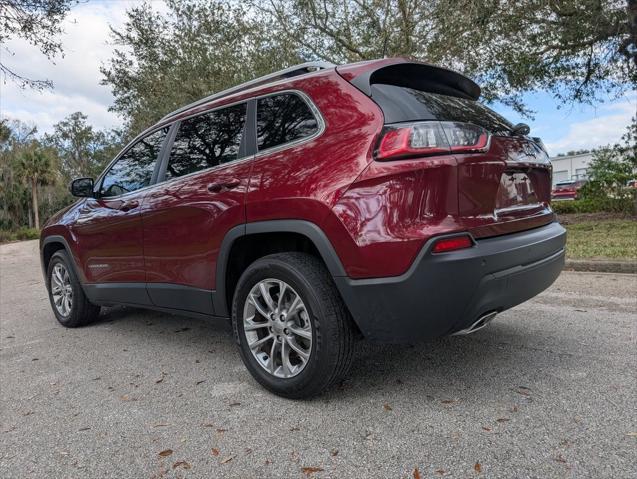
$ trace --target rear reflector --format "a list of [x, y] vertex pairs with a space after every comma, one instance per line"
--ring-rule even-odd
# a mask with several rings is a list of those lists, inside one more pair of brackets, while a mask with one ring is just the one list
[[442, 253], [456, 250], [469, 248], [473, 246], [473, 242], [469, 236], [457, 236], [459, 237], [447, 238], [438, 240], [434, 245], [432, 249], [432, 253]]
[[488, 149], [489, 139], [489, 133], [483, 128], [473, 124], [454, 122], [427, 121], [386, 126], [375, 153], [376, 159], [383, 160], [399, 159], [410, 157], [420, 157], [441, 154], [483, 152]]

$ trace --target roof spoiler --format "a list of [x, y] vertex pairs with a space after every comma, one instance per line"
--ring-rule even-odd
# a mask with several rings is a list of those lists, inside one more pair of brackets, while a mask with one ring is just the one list
[[389, 59], [339, 66], [336, 69], [339, 74], [368, 96], [371, 96], [371, 84], [387, 84], [454, 96], [472, 100], [478, 100], [481, 91], [479, 86], [466, 76], [452, 70], [420, 62], [412, 61], [400, 58]]

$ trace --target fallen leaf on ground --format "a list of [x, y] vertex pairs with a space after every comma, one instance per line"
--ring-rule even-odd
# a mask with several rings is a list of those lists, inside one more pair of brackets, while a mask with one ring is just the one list
[[214, 456], [218, 456], [220, 453], [219, 449], [217, 448], [212, 448], [211, 450], [211, 454]]
[[210, 423], [206, 423], [202, 424], [202, 427], [214, 427], [214, 424]]
[[303, 467], [302, 470], [303, 474], [308, 475], [310, 475], [314, 473], [324, 471], [324, 469], [320, 467]]
[[518, 407], [519, 406], [515, 405], [511, 408], [511, 412], [518, 412]]
[[92, 428], [90, 427], [85, 427], [78, 429], [78, 432], [90, 430]]
[[250, 454], [252, 453], [252, 449], [250, 448], [245, 448], [244, 451], [246, 454]]
[[529, 388], [523, 386], [519, 386], [517, 391], [516, 391], [517, 393], [525, 396], [529, 396], [531, 392]]
[[189, 331], [190, 329], [189, 327], [185, 327], [180, 329], [179, 329], [175, 331], [175, 333], [186, 332], [184, 331]]
[[481, 473], [482, 468], [480, 463], [478, 462], [476, 462], [474, 466], [474, 469], [476, 473]]
[[159, 454], [159, 456], [164, 457], [170, 456], [173, 452], [173, 450], [169, 449], [168, 449], [161, 451]]
[[224, 464], [225, 464], [233, 460], [233, 458], [234, 457], [230, 456], [224, 459], [219, 463]]
[[451, 404], [457, 402], [454, 400], [448, 399], [446, 400], [442, 400], [441, 403], [444, 404]]
[[421, 479], [421, 476], [419, 472], [418, 468], [415, 468], [413, 472], [413, 479]]
[[387, 403], [386, 402], [383, 406], [386, 411], [392, 411], [392, 407]]
[[137, 401], [137, 398], [132, 398], [128, 395], [123, 395], [119, 398], [123, 401]]
[[273, 463], [272, 462], [270, 459], [266, 459], [264, 462], [265, 465], [269, 465]]
[[155, 424], [151, 427], [164, 427], [169, 426], [169, 424], [163, 423], [157, 423], [159, 424]]
[[290, 431], [291, 432], [300, 431], [300, 427], [296, 426], [294, 427], [293, 427], [289, 429]]
[[630, 432], [625, 434], [627, 435], [625, 436], [633, 437], [637, 437], [637, 432]]
[[331, 456], [337, 456], [339, 452], [339, 450], [337, 449], [332, 449], [330, 452]]
[[199, 380], [201, 381], [197, 381], [196, 384], [197, 385], [199, 385], [205, 382], [205, 380]]
[[497, 422], [501, 423], [506, 422], [510, 420], [509, 418], [499, 418], [498, 417]]
[[488, 427], [484, 427], [483, 425], [482, 429], [488, 432], [492, 431], [492, 429]]
[[440, 475], [444, 475], [446, 471], [443, 469], [439, 469], [435, 471], [436, 473]]
[[565, 463], [567, 462], [566, 459], [565, 460], [561, 454], [554, 459], [556, 462]]
[[184, 469], [191, 469], [191, 465], [185, 461], [178, 461], [173, 464], [172, 468], [175, 469], [179, 467], [181, 467]]
[[232, 402], [228, 405], [232, 407], [241, 405], [241, 403], [237, 401], [233, 401], [235, 402]]
[[161, 377], [154, 382], [157, 384], [162, 383], [165, 377], [165, 373], [162, 372], [161, 375]]
[[222, 434], [227, 431], [227, 429], [219, 428], [218, 429], [217, 427], [216, 432]]

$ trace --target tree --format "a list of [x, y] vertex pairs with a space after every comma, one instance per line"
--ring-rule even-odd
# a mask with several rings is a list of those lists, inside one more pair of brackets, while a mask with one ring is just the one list
[[31, 191], [32, 207], [34, 218], [34, 225], [37, 230], [40, 226], [39, 217], [39, 206], [37, 189], [38, 185], [47, 185], [55, 182], [54, 154], [49, 150], [45, 149], [35, 142], [24, 149], [18, 157], [14, 166], [16, 176], [26, 182], [29, 186]]
[[[62, 22], [77, 0], [0, 0], [0, 43], [6, 52], [13, 56], [12, 51], [6, 46], [7, 41], [17, 38], [22, 39], [37, 47], [46, 58], [50, 60], [62, 52], [62, 46], [57, 37], [62, 33]], [[5, 80], [9, 79], [16, 82], [23, 88], [28, 87], [39, 89], [51, 88], [53, 83], [49, 80], [40, 80], [27, 78], [9, 68], [4, 62], [0, 61], [0, 71]]]
[[601, 93], [619, 94], [637, 86], [637, 0], [466, 0], [251, 0], [251, 4], [264, 20], [273, 19], [273, 34], [288, 39], [300, 49], [301, 54], [338, 63], [358, 61], [389, 56], [407, 56], [455, 68], [476, 79], [483, 87], [483, 99], [502, 101], [522, 113], [529, 114], [521, 99], [524, 92], [540, 89], [551, 91], [560, 102], [594, 102], [600, 100]]
[[88, 117], [80, 112], [76, 112], [54, 125], [52, 134], [45, 135], [44, 143], [55, 148], [60, 156], [62, 173], [67, 180], [76, 177], [96, 177], [108, 162], [115, 156], [121, 145], [120, 133], [116, 131], [95, 131], [88, 121]]
[[[637, 175], [637, 117], [634, 117], [626, 132], [622, 137], [622, 143], [598, 149], [594, 153], [593, 158], [588, 168], [589, 181], [582, 189], [582, 196], [586, 198], [627, 198], [635, 194], [634, 190], [626, 188], [628, 181], [636, 179]], [[635, 200], [635, 209], [637, 213], [637, 194]]]
[[116, 48], [111, 59], [101, 70], [104, 77], [103, 84], [110, 86], [115, 97], [112, 110], [125, 116], [130, 134], [135, 134], [176, 108], [256, 76], [302, 61], [293, 48], [272, 33], [270, 21], [259, 23], [243, 4], [226, 0], [212, 0], [202, 3], [195, 0], [167, 0], [168, 13], [158, 13], [149, 2], [133, 7], [127, 12], [128, 20], [120, 30], [111, 29]]

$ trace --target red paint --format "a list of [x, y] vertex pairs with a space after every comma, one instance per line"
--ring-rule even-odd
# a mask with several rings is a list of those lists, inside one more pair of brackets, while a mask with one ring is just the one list
[[[291, 89], [300, 90], [311, 98], [321, 113], [326, 127], [321, 135], [296, 146], [161, 183], [117, 199], [84, 199], [51, 219], [44, 228], [41, 236], [60, 235], [67, 240], [86, 282], [155, 282], [179, 284], [213, 290], [218, 282], [215, 273], [220, 244], [230, 228], [249, 222], [283, 219], [302, 219], [320, 226], [334, 247], [348, 275], [354, 278], [394, 276], [405, 272], [425, 242], [436, 235], [467, 232], [477, 239], [536, 227], [555, 220], [550, 207], [550, 165], [525, 160], [532, 145], [526, 139], [492, 137], [485, 152], [467, 154], [454, 152], [423, 158], [409, 158], [393, 161], [376, 161], [373, 154], [385, 122], [379, 107], [346, 80], [382, 65], [400, 63], [403, 59], [389, 59], [326, 70], [243, 92], [163, 120], [164, 126], [188, 115], [267, 93]], [[124, 202], [136, 201], [138, 206], [126, 212], [121, 209]]]

